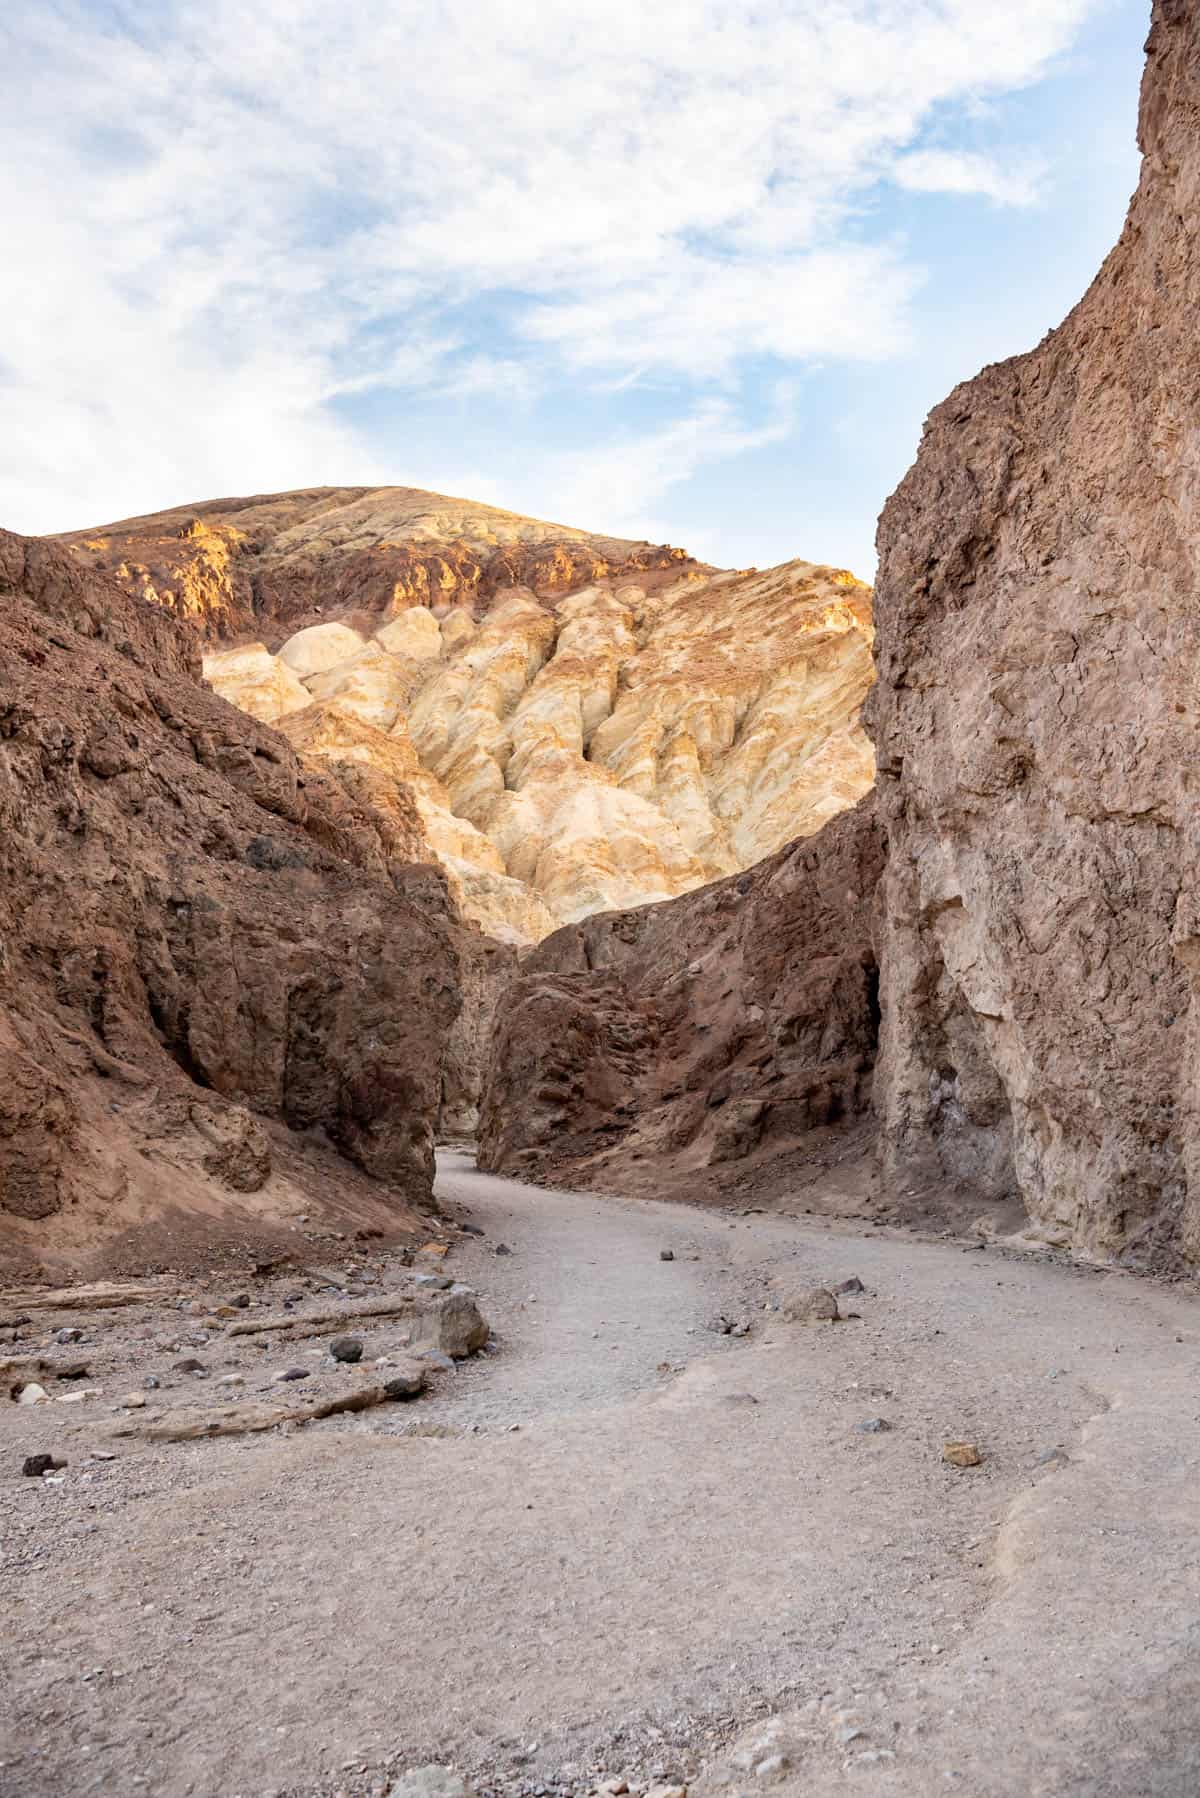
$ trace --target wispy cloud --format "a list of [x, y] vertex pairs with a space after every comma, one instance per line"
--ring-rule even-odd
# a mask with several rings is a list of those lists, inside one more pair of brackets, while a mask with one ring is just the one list
[[[918, 270], [866, 228], [863, 206], [881, 181], [1026, 204], [1036, 187], [1028, 168], [924, 141], [956, 107], [1035, 81], [1072, 38], [1095, 0], [726, 0], [513, 0], [424, 0], [203, 0], [46, 0], [0, 24], [0, 152], [7, 170], [0, 314], [5, 322], [0, 500], [6, 523], [45, 530], [171, 499], [332, 479], [389, 479], [392, 458], [351, 429], [343, 401], [374, 389], [528, 398], [559, 381], [682, 383], [679, 424], [642, 434], [641, 470], [736, 452], [773, 425], [747, 423], [738, 407], [739, 368], [749, 359], [881, 358], [901, 347]], [[591, 491], [621, 485], [607, 470], [630, 466], [630, 445], [615, 444], [592, 458]], [[563, 498], [590, 491], [567, 467]]]

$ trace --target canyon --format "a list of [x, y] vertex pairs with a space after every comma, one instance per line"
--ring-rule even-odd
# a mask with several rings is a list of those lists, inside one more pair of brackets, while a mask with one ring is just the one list
[[1200, 1351], [1200, 907], [1196, 901], [1200, 491], [1200, 15], [1188, 0], [1154, 0], [1139, 114], [1142, 173], [1121, 238], [1076, 309], [1031, 352], [982, 370], [931, 412], [915, 463], [882, 511], [876, 589], [830, 566], [714, 570], [674, 547], [601, 536], [410, 488], [345, 487], [211, 501], [43, 540], [0, 533], [0, 1340], [5, 1670], [0, 1789], [31, 1798], [77, 1789], [294, 1798], [912, 1798], [955, 1787], [990, 1798], [1191, 1798], [1200, 1787], [1195, 1393]]

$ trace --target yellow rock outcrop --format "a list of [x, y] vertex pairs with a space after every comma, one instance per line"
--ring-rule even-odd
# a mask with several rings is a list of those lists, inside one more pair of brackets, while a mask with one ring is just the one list
[[182, 612], [205, 631], [207, 678], [226, 699], [281, 729], [306, 754], [373, 769], [373, 782], [405, 784], [417, 802], [430, 856], [445, 868], [465, 913], [502, 941], [529, 942], [593, 912], [662, 900], [747, 867], [856, 802], [873, 781], [873, 757], [858, 718], [871, 678], [871, 591], [848, 573], [799, 561], [735, 574], [702, 568], [677, 549], [598, 536], [414, 489], [320, 489], [188, 508], [69, 538], [79, 558], [108, 566], [138, 591]]

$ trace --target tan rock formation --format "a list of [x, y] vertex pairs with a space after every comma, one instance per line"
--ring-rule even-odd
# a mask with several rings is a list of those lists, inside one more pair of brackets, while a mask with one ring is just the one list
[[[502, 940], [525, 944], [593, 911], [663, 900], [745, 866], [853, 804], [871, 783], [874, 762], [858, 716], [871, 676], [870, 591], [846, 574], [796, 561], [765, 573], [713, 574], [674, 549], [605, 538], [410, 489], [341, 489], [215, 502], [67, 538], [75, 555], [203, 628], [206, 676], [221, 694], [334, 762], [344, 756], [412, 786], [430, 855], [446, 869], [464, 914]], [[325, 715], [301, 722], [306, 694]]]
[[177, 1265], [191, 1253], [280, 1235], [292, 1245], [297, 1211], [415, 1227], [414, 1203], [428, 1203], [447, 1038], [459, 1007], [457, 924], [441, 875], [413, 863], [425, 840], [408, 789], [346, 762], [301, 764], [287, 742], [203, 687], [190, 638], [173, 620], [52, 546], [0, 533], [0, 1269], [78, 1265], [104, 1253]]
[[1082, 303], [1034, 352], [982, 372], [932, 413], [916, 464], [886, 508], [879, 531], [879, 682], [873, 703], [882, 810], [891, 844], [884, 939], [884, 1031], [878, 1084], [887, 1166], [893, 1179], [957, 1181], [974, 1194], [1017, 1192], [1045, 1237], [1089, 1254], [1194, 1263], [1200, 1258], [1200, 1119], [1197, 1114], [1197, 741], [1200, 352], [1195, 326], [1200, 277], [1200, 13], [1182, 0], [1156, 0], [1141, 102], [1142, 176], [1123, 235]]
[[[527, 942], [600, 909], [635, 906], [673, 896], [753, 862], [853, 804], [871, 783], [874, 762], [858, 716], [871, 675], [870, 591], [847, 574], [798, 562], [762, 573], [700, 575], [648, 584], [609, 580], [563, 595], [518, 588], [496, 593], [486, 608], [410, 606], [380, 625], [370, 639], [339, 620], [309, 626], [283, 641], [274, 678], [260, 645], [209, 654], [204, 671], [219, 693], [263, 718], [283, 722], [293, 740], [334, 759], [344, 752], [414, 786], [431, 855], [448, 871], [464, 913], [504, 941]], [[299, 720], [298, 681], [327, 714], [319, 724]], [[336, 726], [331, 709], [370, 729]], [[360, 607], [351, 614], [363, 629], [370, 623]]]
[[203, 675], [220, 695], [261, 722], [274, 723], [283, 717], [312, 703], [312, 695], [291, 668], [279, 658], [272, 655], [260, 641], [204, 660]]

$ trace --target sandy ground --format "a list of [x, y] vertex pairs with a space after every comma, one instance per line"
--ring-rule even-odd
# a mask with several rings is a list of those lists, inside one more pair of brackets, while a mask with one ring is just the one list
[[[178, 1388], [159, 1312], [36, 1319], [19, 1346], [38, 1347], [51, 1327], [77, 1321], [101, 1375], [102, 1396], [70, 1407], [4, 1405], [0, 1423], [0, 1794], [12, 1798], [78, 1793], [381, 1795], [397, 1771], [431, 1761], [459, 1766], [482, 1792], [587, 1794], [602, 1776], [684, 1782], [694, 1798], [753, 1792], [921, 1797], [943, 1791], [1027, 1798], [1193, 1798], [1200, 1789], [1200, 1321], [1194, 1297], [1145, 1282], [851, 1226], [553, 1193], [477, 1174], [464, 1156], [444, 1157], [441, 1191], [448, 1210], [486, 1233], [456, 1240], [450, 1270], [478, 1290], [498, 1351], [440, 1374], [432, 1397], [282, 1434], [157, 1446], [114, 1436], [113, 1393], [151, 1371]], [[845, 1303], [861, 1317], [814, 1329], [785, 1324], [771, 1303], [791, 1284], [835, 1284], [857, 1275], [869, 1290]], [[60, 1484], [21, 1477], [22, 1455], [57, 1445], [70, 1459]], [[984, 1464], [963, 1472], [942, 1463], [945, 1439], [976, 1441]], [[212, 1365], [202, 1403], [237, 1354], [220, 1336], [196, 1351]], [[740, 1339], [709, 1328], [718, 1311], [753, 1328]], [[260, 1357], [259, 1379], [295, 1357], [295, 1349]], [[370, 1356], [393, 1347], [383, 1325], [368, 1332]], [[321, 1362], [318, 1381], [354, 1377]]]

